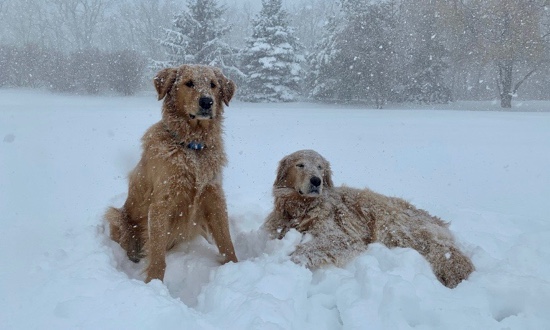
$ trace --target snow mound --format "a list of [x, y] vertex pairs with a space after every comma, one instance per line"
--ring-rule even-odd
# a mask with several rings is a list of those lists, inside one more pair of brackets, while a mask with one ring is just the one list
[[[302, 103], [270, 104], [233, 103], [226, 110], [225, 139], [229, 160], [224, 177], [232, 235], [240, 262], [220, 265], [216, 247], [201, 237], [168, 253], [165, 282], [143, 283], [145, 261], [135, 264], [129, 261], [121, 247], [109, 239], [102, 216], [108, 205], [120, 206], [126, 197], [126, 175], [140, 157], [140, 135], [159, 118], [159, 105], [152, 94], [133, 97], [92, 97], [55, 95], [27, 90], [0, 90], [0, 188], [0, 222], [3, 234], [0, 243], [0, 323], [4, 329], [406, 329], [550, 329], [550, 228], [547, 205], [550, 195], [550, 113], [428, 110], [365, 110], [360, 108]], [[315, 149], [332, 162], [334, 183], [362, 187], [410, 200], [413, 204], [451, 222], [451, 228], [463, 250], [472, 258], [477, 270], [453, 290], [440, 285], [424, 258], [411, 249], [389, 249], [377, 243], [342, 268], [328, 267], [312, 272], [289, 261], [289, 255], [302, 237], [293, 230], [282, 240], [270, 241], [259, 229], [272, 206], [271, 188], [279, 159], [298, 149]]]

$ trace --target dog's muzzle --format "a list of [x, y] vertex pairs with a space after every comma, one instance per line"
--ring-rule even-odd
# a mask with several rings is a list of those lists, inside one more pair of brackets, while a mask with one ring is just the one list
[[320, 178], [316, 176], [314, 176], [310, 178], [310, 182], [309, 193], [319, 194], [321, 185], [322, 182]]
[[299, 193], [303, 195], [319, 195], [321, 192], [321, 187], [322, 181], [319, 177], [315, 176], [314, 176], [310, 178], [310, 181], [307, 190], [305, 193], [301, 190], [299, 190]]
[[199, 99], [198, 104], [199, 102], [199, 109], [197, 113], [195, 114], [191, 114], [189, 115], [191, 119], [213, 119], [213, 111], [212, 107], [214, 102], [213, 103], [213, 98], [204, 96]]

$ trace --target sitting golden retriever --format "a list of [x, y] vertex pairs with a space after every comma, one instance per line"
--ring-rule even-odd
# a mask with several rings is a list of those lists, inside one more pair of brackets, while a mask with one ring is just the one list
[[330, 263], [341, 265], [358, 254], [365, 251], [370, 242], [380, 242], [389, 247], [413, 248], [426, 258], [441, 283], [453, 289], [475, 269], [468, 257], [459, 250], [446, 223], [422, 210], [399, 198], [383, 196], [368, 189], [361, 190], [347, 187], [334, 187], [331, 177], [330, 163], [313, 150], [302, 150], [288, 155], [280, 161], [273, 189], [275, 200], [274, 210], [267, 218], [263, 226], [273, 237], [282, 238], [292, 227], [303, 233], [309, 233], [313, 236], [311, 240], [300, 243], [291, 257], [294, 262], [313, 268]]
[[146, 282], [156, 279], [163, 280], [166, 266], [165, 257], [166, 251], [182, 241], [188, 241], [200, 235], [211, 234], [226, 262], [237, 260], [230, 235], [225, 197], [222, 187], [222, 168], [227, 162], [222, 138], [223, 104], [228, 105], [236, 88], [235, 84], [223, 75], [219, 68], [197, 65], [184, 65], [177, 68], [168, 68], [160, 71], [154, 79], [154, 85], [158, 94], [158, 100], [164, 99], [161, 121], [149, 128], [142, 139], [143, 154], [140, 161], [129, 176], [128, 198], [121, 209], [110, 207], [105, 216], [110, 224], [111, 237], [125, 249], [130, 260], [137, 262], [147, 254], [149, 261], [146, 271]]

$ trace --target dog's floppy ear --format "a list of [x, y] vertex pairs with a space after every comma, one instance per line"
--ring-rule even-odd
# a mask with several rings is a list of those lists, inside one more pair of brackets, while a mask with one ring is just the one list
[[167, 68], [158, 72], [154, 79], [153, 78], [154, 85], [158, 95], [158, 100], [162, 100], [166, 96], [167, 92], [171, 89], [176, 79], [177, 72], [177, 68]]
[[221, 93], [221, 97], [226, 106], [228, 106], [230, 101], [232, 98], [236, 90], [236, 84], [231, 80], [224, 76], [222, 72], [218, 68], [214, 68], [214, 72], [220, 86]]
[[277, 171], [277, 173], [275, 181], [273, 185], [275, 187], [282, 187], [286, 186], [286, 181], [288, 173], [288, 166], [289, 160], [288, 162], [288, 157], [284, 157], [279, 163]]
[[324, 168], [323, 173], [323, 185], [326, 187], [330, 188], [334, 187], [334, 185], [332, 179], [332, 171], [329, 162], [325, 160], [325, 164], [323, 168]]

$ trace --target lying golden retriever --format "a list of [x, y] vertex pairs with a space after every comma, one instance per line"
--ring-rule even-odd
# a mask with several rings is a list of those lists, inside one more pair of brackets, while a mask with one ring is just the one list
[[426, 258], [441, 283], [452, 289], [469, 276], [474, 267], [470, 259], [459, 250], [446, 223], [422, 210], [401, 199], [384, 196], [367, 189], [362, 190], [346, 187], [333, 187], [329, 162], [316, 152], [311, 150], [303, 150], [288, 155], [280, 161], [273, 189], [275, 200], [274, 210], [267, 218], [263, 226], [273, 237], [282, 238], [292, 227], [303, 233], [309, 233], [313, 236], [311, 240], [301, 242], [291, 256], [292, 260], [309, 268], [314, 268], [331, 263], [342, 265], [351, 258], [366, 250], [369, 243], [380, 242], [389, 247], [413, 248]]
[[105, 216], [110, 224], [111, 237], [125, 249], [130, 260], [137, 262], [147, 254], [149, 261], [146, 271], [146, 282], [156, 279], [163, 280], [166, 266], [165, 253], [179, 242], [191, 240], [199, 235], [211, 234], [226, 262], [237, 260], [230, 235], [225, 197], [222, 187], [222, 168], [227, 162], [222, 138], [223, 104], [228, 105], [236, 89], [235, 84], [214, 67], [195, 65], [184, 65], [177, 68], [168, 68], [160, 71], [154, 79], [154, 85], [158, 94], [158, 100], [164, 99], [161, 121], [149, 128], [142, 139], [143, 154], [140, 161], [129, 176], [128, 198], [121, 209], [110, 207]]

